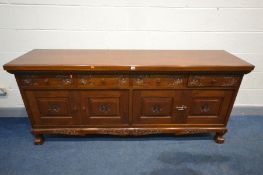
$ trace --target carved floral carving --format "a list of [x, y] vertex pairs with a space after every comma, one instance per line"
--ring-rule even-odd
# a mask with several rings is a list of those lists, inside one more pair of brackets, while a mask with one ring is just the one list
[[203, 104], [205, 105], [201, 106], [201, 112], [206, 113], [210, 111], [210, 108], [208, 104]]
[[191, 80], [190, 78], [189, 85], [192, 86], [202, 86], [203, 85], [200, 81], [200, 77], [198, 76], [194, 76], [194, 78], [193, 76]]
[[66, 78], [62, 79], [63, 86], [64, 85], [68, 85], [72, 84], [72, 79], [68, 78]]
[[30, 86], [33, 85], [33, 79], [29, 78], [24, 78], [26, 79], [22, 79], [23, 84], [26, 85]]
[[124, 77], [120, 77], [119, 80], [119, 85], [124, 85], [128, 83], [128, 79]]
[[59, 104], [51, 104], [50, 106], [49, 104], [48, 111], [57, 113], [58, 112], [59, 112], [61, 108]]
[[[97, 130], [93, 133], [102, 134], [116, 135], [125, 136], [132, 135], [137, 136], [141, 135], [158, 134], [163, 133], [165, 132], [161, 130], [163, 129], [135, 129], [123, 128], [119, 129], [115, 128], [102, 128]], [[84, 135], [90, 131], [80, 130], [82, 129], [54, 129], [50, 131], [49, 132], [49, 133], [56, 134], [75, 135]]]
[[58, 134], [73, 135], [86, 135], [79, 129], [53, 129], [55, 130], [51, 130], [50, 133], [54, 134]]
[[173, 83], [174, 85], [178, 85], [183, 83], [183, 79], [181, 78], [178, 78], [174, 79]]
[[136, 78], [136, 81], [135, 81], [137, 85], [143, 85], [144, 82], [143, 77], [139, 76], [141, 77]]
[[125, 136], [132, 135], [137, 136], [142, 135], [157, 134], [162, 133], [164, 132], [160, 129], [130, 129], [126, 128], [128, 129], [101, 129], [97, 131], [97, 133], [102, 134], [117, 135], [121, 135]]
[[[189, 85], [192, 86], [204, 86], [203, 82], [204, 84], [209, 83], [211, 85], [215, 85], [224, 87], [235, 86], [237, 85], [239, 81], [237, 80], [240, 80], [236, 77], [234, 77], [228, 76], [224, 77], [218, 76], [220, 77], [214, 77], [209, 81], [211, 82], [202, 81], [203, 80], [208, 79], [208, 80], [212, 77], [210, 76], [211, 77], [201, 76], [192, 76], [189, 80]], [[220, 82], [219, 80], [218, 78], [220, 78]]]
[[178, 131], [178, 133], [176, 131], [176, 134], [194, 134], [202, 133], [206, 133], [213, 132], [211, 130], [203, 129], [183, 129], [185, 130]]
[[225, 81], [223, 82], [222, 86], [233, 86], [237, 85], [238, 81], [239, 80], [235, 77], [224, 77]]

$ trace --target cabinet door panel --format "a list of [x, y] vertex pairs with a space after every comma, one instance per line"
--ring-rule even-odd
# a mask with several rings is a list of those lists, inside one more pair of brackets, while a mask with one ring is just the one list
[[221, 124], [223, 123], [229, 108], [233, 94], [233, 91], [229, 90], [193, 90], [192, 93], [189, 104], [190, 106], [188, 117], [186, 122], [190, 124], [210, 124], [208, 123], [215, 124]]
[[136, 124], [166, 124], [179, 123], [184, 121], [180, 119], [184, 119], [185, 111], [179, 112], [176, 111], [176, 107], [182, 105], [184, 101], [182, 97], [185, 91], [180, 90], [176, 91], [170, 90], [137, 90], [133, 92], [133, 122]]
[[81, 95], [82, 115], [83, 121], [87, 124], [99, 125], [122, 124], [128, 124], [129, 118], [128, 114], [129, 112], [129, 92], [124, 90], [122, 91], [102, 91], [96, 90], [98, 91], [81, 91]]
[[77, 101], [75, 99], [75, 95], [73, 92], [69, 91], [57, 91], [47, 90], [45, 91], [25, 91], [26, 97], [30, 107], [33, 117], [34, 120], [37, 125], [72, 125], [80, 123], [80, 118], [78, 112], [78, 105], [73, 102]]

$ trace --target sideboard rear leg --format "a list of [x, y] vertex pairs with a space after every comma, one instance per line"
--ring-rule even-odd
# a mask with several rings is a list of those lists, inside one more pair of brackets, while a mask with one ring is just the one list
[[221, 144], [225, 143], [224, 142], [224, 137], [223, 137], [226, 132], [227, 131], [219, 131], [221, 132], [216, 132], [216, 133], [214, 138], [216, 143]]
[[40, 145], [44, 143], [44, 139], [43, 134], [34, 134], [35, 139], [34, 140], [34, 144], [36, 145]]

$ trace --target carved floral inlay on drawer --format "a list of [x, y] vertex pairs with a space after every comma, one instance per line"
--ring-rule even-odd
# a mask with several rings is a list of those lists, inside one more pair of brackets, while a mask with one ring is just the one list
[[196, 75], [195, 76], [191, 76], [189, 77], [188, 86], [198, 87], [209, 86], [218, 86], [225, 87], [238, 86], [238, 85], [240, 81], [240, 77], [234, 76], [208, 76], [210, 75], [204, 76], [206, 75], [202, 76]]
[[21, 85], [24, 86], [49, 87], [49, 86], [54, 87], [61, 87], [59, 86], [65, 87], [73, 85], [73, 76], [71, 75], [24, 75], [26, 76], [21, 76], [20, 79]]
[[203, 104], [205, 105], [202, 105], [200, 110], [202, 113], [206, 113], [210, 111], [210, 108], [208, 104]]
[[160, 105], [158, 104], [154, 104], [152, 107], [152, 112], [158, 114], [162, 111], [162, 109]]
[[102, 88], [107, 86], [108, 88], [109, 86], [116, 87], [128, 87], [129, 85], [129, 78], [126, 76], [111, 76], [105, 75], [107, 76], [100, 75], [102, 76], [92, 75], [83, 75], [78, 76], [78, 86], [81, 87], [102, 87]]
[[111, 107], [109, 104], [101, 104], [99, 107], [99, 111], [105, 113], [106, 115], [109, 111], [110, 113]]
[[61, 107], [59, 104], [50, 104], [48, 108], [48, 111], [57, 113], [58, 112], [60, 111]]
[[133, 79], [133, 86], [136, 87], [157, 87], [155, 88], [162, 87], [171, 87], [169, 88], [178, 87], [182, 87], [186, 85], [187, 78], [185, 77], [187, 76], [176, 76], [178, 75], [170, 76], [162, 76], [142, 75], [138, 75], [140, 76], [135, 76]]

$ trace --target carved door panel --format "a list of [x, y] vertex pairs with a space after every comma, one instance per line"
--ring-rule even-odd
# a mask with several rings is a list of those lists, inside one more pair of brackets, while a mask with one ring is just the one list
[[231, 90], [193, 90], [191, 94], [191, 96], [189, 104], [189, 113], [187, 117], [186, 122], [190, 124], [223, 124], [227, 113], [229, 109], [233, 95], [233, 91]]
[[[184, 116], [187, 115], [187, 111], [185, 101], [183, 98], [184, 93], [187, 95], [187, 91], [180, 90], [176, 91], [170, 90], [138, 90], [133, 92], [133, 122], [137, 124], [168, 124], [179, 123], [183, 122]], [[183, 110], [176, 110], [180, 108]]]
[[76, 102], [76, 95], [74, 92], [65, 90], [64, 92], [63, 90], [57, 91], [47, 90], [39, 91], [27, 90], [29, 91], [25, 91], [26, 97], [31, 110], [31, 114], [33, 115], [33, 122], [37, 125], [72, 125], [81, 123], [78, 111], [78, 105]]
[[93, 90], [95, 91], [89, 90], [91, 91], [81, 91], [80, 93], [81, 97], [82, 119], [85, 123], [85, 124], [100, 125], [123, 124], [128, 124], [129, 120], [129, 92], [125, 90], [118, 91], [102, 90], [104, 91], [97, 90]]

